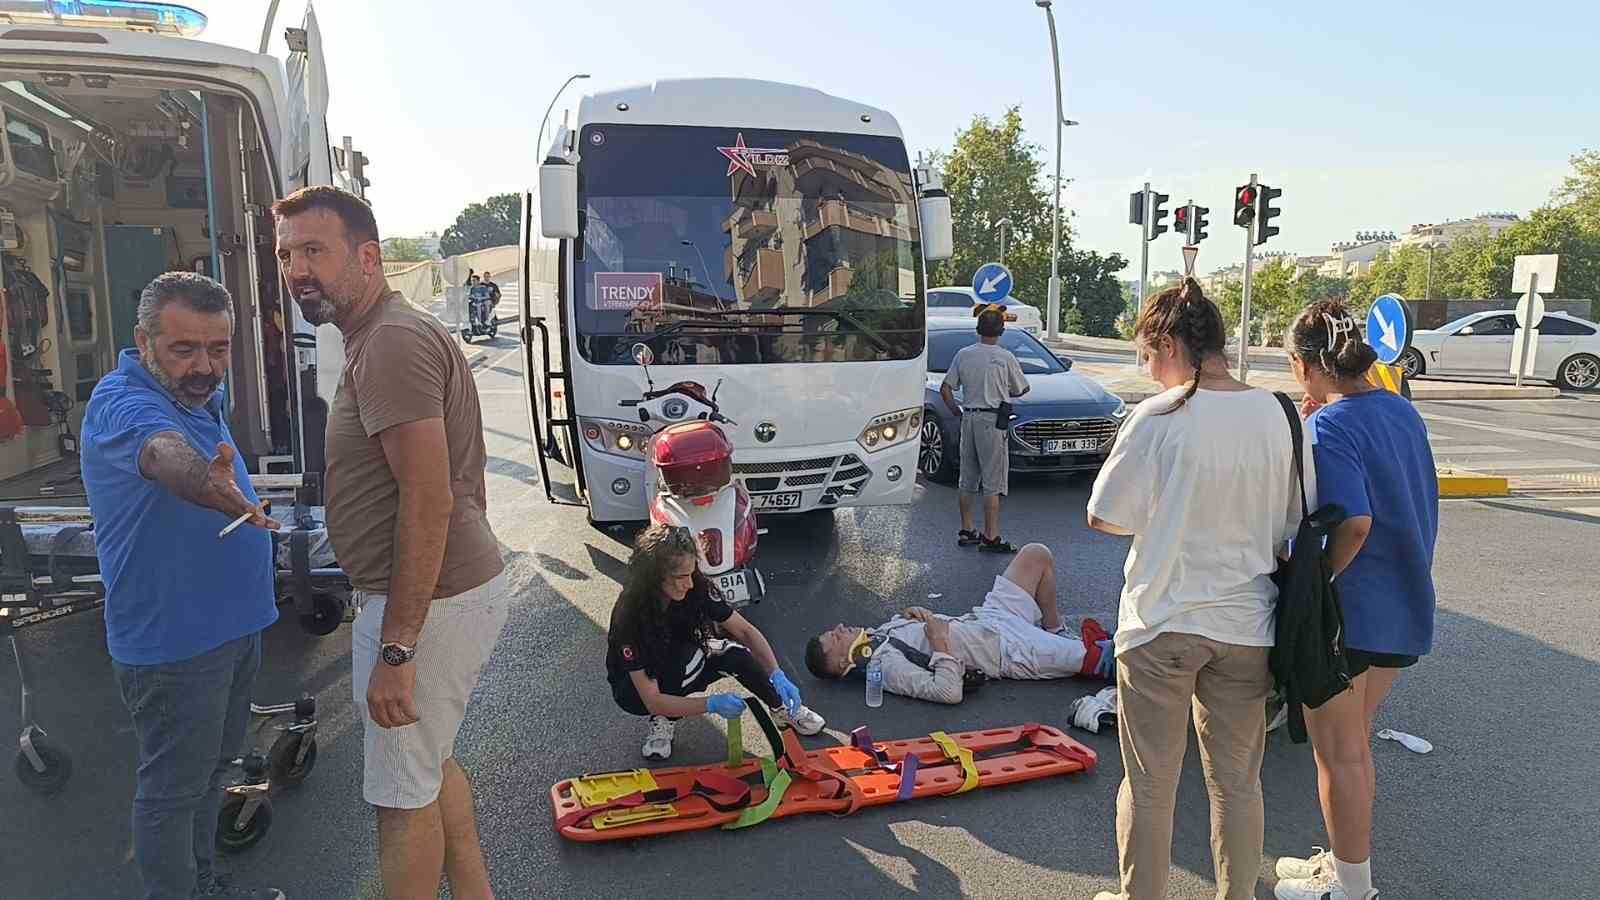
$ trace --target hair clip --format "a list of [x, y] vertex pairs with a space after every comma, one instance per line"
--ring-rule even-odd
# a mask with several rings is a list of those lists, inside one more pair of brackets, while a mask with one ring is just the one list
[[1337, 317], [1329, 313], [1322, 313], [1323, 317], [1327, 324], [1329, 333], [1327, 350], [1335, 350], [1341, 342], [1340, 338], [1346, 334], [1353, 334], [1358, 327], [1354, 318], [1347, 315]]

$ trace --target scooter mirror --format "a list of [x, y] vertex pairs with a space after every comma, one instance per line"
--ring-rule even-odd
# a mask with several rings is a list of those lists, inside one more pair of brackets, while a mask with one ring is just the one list
[[653, 352], [646, 344], [640, 343], [635, 343], [632, 348], [632, 357], [638, 365], [647, 367], [655, 362]]

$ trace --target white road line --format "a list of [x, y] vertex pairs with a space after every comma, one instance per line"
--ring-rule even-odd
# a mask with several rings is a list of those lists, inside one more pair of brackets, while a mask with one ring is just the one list
[[1564, 508], [1562, 511], [1593, 518], [1600, 520], [1600, 506], [1595, 506], [1591, 507], [1572, 507]]
[[1518, 452], [1511, 448], [1489, 445], [1466, 445], [1464, 446], [1453, 446], [1435, 449], [1435, 455], [1445, 454], [1456, 455], [1484, 455], [1507, 454]]
[[1424, 420], [1464, 426], [1504, 436], [1530, 439], [1543, 442], [1558, 443], [1593, 450], [1600, 450], [1600, 440], [1589, 439], [1548, 432], [1494, 425], [1474, 420], [1423, 413]]
[[1558, 459], [1540, 459], [1508, 462], [1494, 462], [1473, 468], [1487, 472], [1546, 470], [1569, 471], [1577, 470], [1600, 469], [1600, 463], [1595, 463]]

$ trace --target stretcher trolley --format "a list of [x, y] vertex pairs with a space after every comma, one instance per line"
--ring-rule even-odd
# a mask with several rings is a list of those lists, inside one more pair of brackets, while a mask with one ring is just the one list
[[[92, 518], [87, 507], [6, 505], [0, 505], [0, 632], [9, 636], [18, 671], [21, 699], [19, 747], [14, 768], [18, 781], [38, 793], [51, 796], [65, 788], [72, 771], [71, 754], [53, 741], [35, 719], [28, 661], [15, 635], [19, 630], [102, 607], [105, 589], [98, 571]], [[314, 505], [321, 491], [316, 475], [254, 475], [251, 480], [262, 500], [289, 499], [291, 515], [282, 515], [283, 506], [274, 503], [274, 515], [285, 527], [273, 535], [278, 601], [291, 601], [301, 627], [312, 635], [325, 636], [351, 617], [349, 584], [332, 553], [320, 507]], [[316, 762], [316, 698], [304, 696], [292, 702], [252, 706], [252, 748], [235, 762], [243, 777], [226, 790], [217, 837], [218, 849], [232, 852], [252, 846], [264, 836], [271, 822], [270, 789], [297, 785], [307, 778]], [[270, 724], [277, 735], [263, 752], [260, 737]]]

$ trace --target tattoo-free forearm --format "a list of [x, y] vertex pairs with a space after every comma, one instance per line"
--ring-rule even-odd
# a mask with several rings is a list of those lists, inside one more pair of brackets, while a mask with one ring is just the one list
[[393, 542], [393, 558], [381, 634], [383, 641], [415, 646], [428, 613], [442, 565], [453, 504], [448, 482], [439, 485], [401, 486]]
[[1347, 520], [1335, 528], [1328, 541], [1327, 558], [1334, 577], [1342, 573], [1354, 560], [1363, 546], [1370, 532], [1372, 520], [1370, 516], [1359, 516]]
[[759, 630], [739, 613], [734, 613], [722, 626], [723, 630], [735, 640], [745, 645], [765, 673], [770, 675], [780, 667], [769, 642]]

